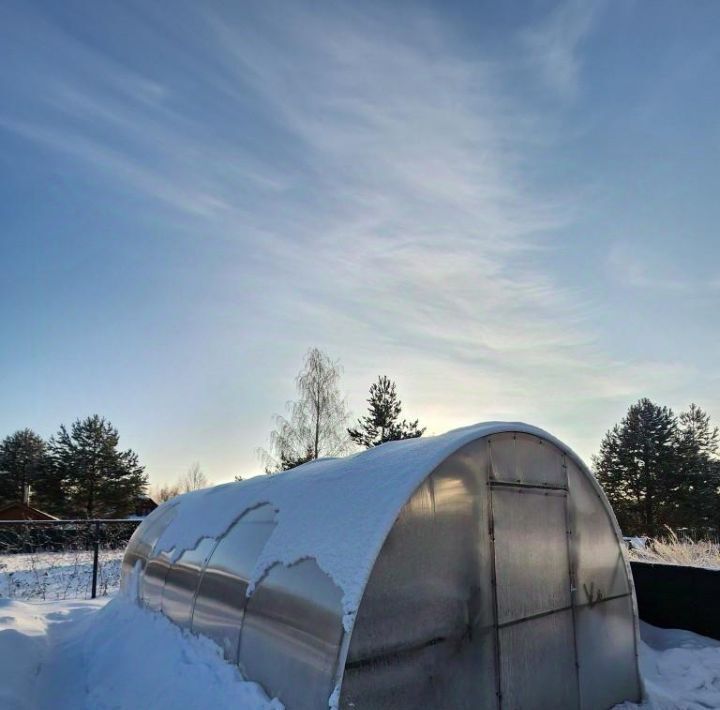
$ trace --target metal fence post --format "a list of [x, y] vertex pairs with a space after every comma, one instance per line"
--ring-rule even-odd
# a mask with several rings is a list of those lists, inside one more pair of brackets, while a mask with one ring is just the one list
[[98, 572], [99, 550], [100, 525], [99, 521], [95, 521], [95, 533], [93, 543], [93, 568], [92, 585], [91, 598], [95, 600], [97, 593], [97, 578]]

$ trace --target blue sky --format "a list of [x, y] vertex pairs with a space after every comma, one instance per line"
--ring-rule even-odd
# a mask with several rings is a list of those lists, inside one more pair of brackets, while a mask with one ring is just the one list
[[588, 458], [605, 432], [640, 395], [680, 409], [694, 400], [720, 421], [720, 241], [719, 4], [715, 2], [342, 3], [6, 2], [0, 8], [0, 305], [0, 435], [28, 425], [46, 437], [76, 417], [101, 412], [120, 429], [123, 444], [138, 450], [154, 483], [172, 479], [197, 460], [215, 482], [260, 470], [255, 448], [266, 444], [272, 415], [283, 410], [306, 348], [317, 345], [342, 362], [344, 391], [355, 414], [361, 415], [369, 383], [381, 372], [395, 379], [408, 412], [435, 432], [485, 419], [520, 419], [546, 427]]

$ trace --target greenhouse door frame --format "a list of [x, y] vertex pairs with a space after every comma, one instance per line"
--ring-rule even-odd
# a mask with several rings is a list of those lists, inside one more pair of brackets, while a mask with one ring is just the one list
[[[514, 482], [489, 479], [489, 528], [491, 548], [492, 585], [495, 622], [495, 663], [497, 703], [501, 710], [514, 710], [519, 707], [552, 707], [558, 710], [569, 710], [581, 707], [579, 670], [575, 618], [575, 586], [572, 562], [567, 485], [552, 485], [518, 481]], [[536, 686], [529, 680], [539, 674], [546, 676], [545, 691], [538, 698]]]

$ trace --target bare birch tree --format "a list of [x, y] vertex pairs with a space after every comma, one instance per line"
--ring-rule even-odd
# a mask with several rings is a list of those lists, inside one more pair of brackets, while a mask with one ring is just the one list
[[267, 473], [289, 469], [311, 460], [323, 457], [340, 455], [349, 451], [350, 441], [346, 427], [349, 416], [345, 399], [340, 395], [339, 382], [342, 369], [338, 361], [334, 361], [317, 348], [312, 348], [305, 355], [303, 368], [296, 378], [297, 400], [287, 404], [289, 414], [287, 418], [280, 415], [274, 416], [275, 428], [270, 435], [270, 451], [261, 448], [259, 452]]
[[154, 488], [151, 497], [158, 505], [181, 494], [180, 483], [167, 483]]
[[202, 470], [198, 462], [194, 462], [189, 468], [186, 473], [179, 476], [175, 483], [168, 483], [158, 486], [153, 489], [153, 498], [157, 503], [161, 503], [179, 495], [189, 492], [206, 488], [213, 485]]
[[198, 462], [194, 462], [183, 476], [180, 477], [179, 484], [181, 492], [189, 492], [209, 487], [211, 485], [203, 471], [202, 471]]

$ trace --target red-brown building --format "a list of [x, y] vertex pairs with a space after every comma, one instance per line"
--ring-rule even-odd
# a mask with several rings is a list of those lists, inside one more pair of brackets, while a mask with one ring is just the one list
[[25, 503], [19, 501], [17, 502], [8, 504], [4, 506], [0, 507], [0, 520], [57, 520], [58, 518], [40, 510], [32, 507]]
[[139, 517], [145, 517], [158, 507], [158, 504], [148, 496], [140, 496], [136, 499], [135, 508], [135, 515]]

